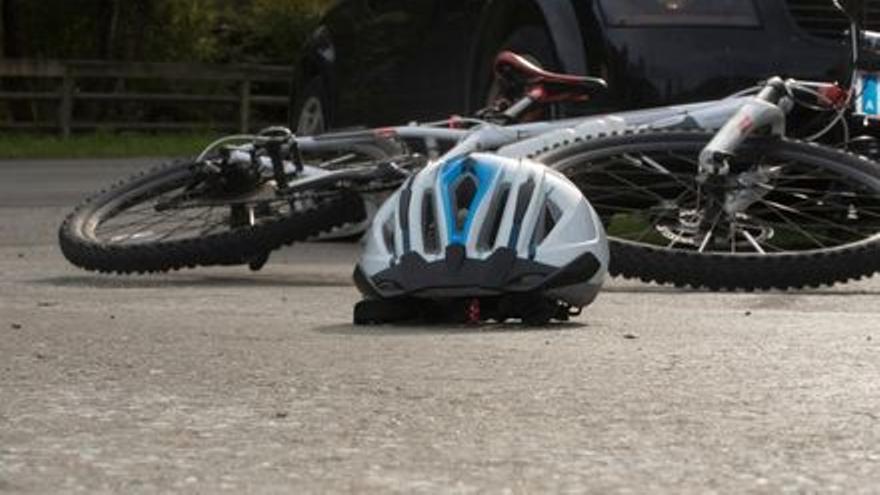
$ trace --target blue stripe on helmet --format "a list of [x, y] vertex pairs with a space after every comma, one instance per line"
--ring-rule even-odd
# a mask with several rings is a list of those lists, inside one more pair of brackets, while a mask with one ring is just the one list
[[[499, 167], [493, 164], [480, 162], [468, 157], [464, 157], [448, 161], [442, 169], [440, 180], [442, 191], [441, 199], [446, 221], [449, 244], [465, 245], [473, 221], [477, 210], [490, 189], [495, 178], [498, 174]], [[473, 199], [468, 209], [468, 216], [461, 231], [456, 229], [456, 211], [452, 200], [453, 194], [452, 188], [460, 177], [470, 172], [477, 180], [477, 188]]]

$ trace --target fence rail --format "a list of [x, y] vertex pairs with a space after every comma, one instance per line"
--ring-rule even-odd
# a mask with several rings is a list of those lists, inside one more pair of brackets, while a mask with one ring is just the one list
[[[119, 129], [165, 130], [194, 129], [206, 126], [204, 122], [95, 122], [74, 120], [77, 102], [88, 101], [123, 102], [166, 102], [188, 105], [207, 103], [233, 105], [237, 106], [237, 119], [223, 123], [225, 127], [236, 128], [241, 132], [247, 132], [251, 129], [254, 105], [283, 107], [289, 104], [287, 94], [253, 94], [253, 83], [268, 83], [289, 84], [293, 71], [285, 66], [251, 65], [246, 64], [232, 65], [182, 64], [174, 63], [131, 63], [96, 61], [67, 61], [16, 59], [0, 59], [0, 77], [7, 81], [12, 79], [47, 80], [56, 89], [48, 91], [20, 90], [0, 90], [0, 101], [57, 102], [57, 119], [53, 121], [0, 121], [0, 129], [57, 129], [66, 138], [74, 130], [103, 127]], [[80, 91], [78, 82], [87, 79], [103, 79], [119, 81], [136, 80], [215, 82], [238, 86], [236, 94], [119, 91], [114, 92]]]

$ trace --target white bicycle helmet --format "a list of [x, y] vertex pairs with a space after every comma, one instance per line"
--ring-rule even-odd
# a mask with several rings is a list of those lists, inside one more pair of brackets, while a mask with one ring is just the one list
[[594, 300], [604, 280], [608, 264], [608, 243], [598, 216], [578, 188], [560, 174], [536, 162], [478, 153], [426, 167], [413, 176], [382, 205], [365, 237], [363, 253], [354, 273], [355, 283], [366, 298], [355, 307], [354, 323], [379, 323], [419, 319], [457, 321], [521, 319], [528, 323], [544, 323], [552, 319], [564, 320]]

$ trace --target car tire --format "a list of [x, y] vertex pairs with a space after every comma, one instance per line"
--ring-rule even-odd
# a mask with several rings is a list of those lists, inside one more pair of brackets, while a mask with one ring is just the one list
[[324, 85], [323, 77], [317, 76], [309, 80], [298, 97], [293, 115], [292, 126], [297, 135], [311, 135], [320, 134], [330, 129], [329, 108], [329, 100]]

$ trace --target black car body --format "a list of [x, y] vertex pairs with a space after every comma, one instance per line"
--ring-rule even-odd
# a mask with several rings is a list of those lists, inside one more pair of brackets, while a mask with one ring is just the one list
[[[526, 52], [550, 69], [606, 78], [610, 92], [580, 111], [593, 112], [651, 106], [723, 96], [772, 75], [835, 81], [844, 75], [848, 54], [844, 39], [847, 21], [827, 0], [341, 0], [330, 10], [308, 42], [304, 57], [297, 63], [291, 115], [296, 128], [306, 101], [318, 102], [324, 127], [388, 124], [468, 113], [483, 106], [491, 81], [491, 62], [501, 49]], [[867, 26], [872, 27], [873, 13], [880, 9], [880, 0], [869, 0]]]

